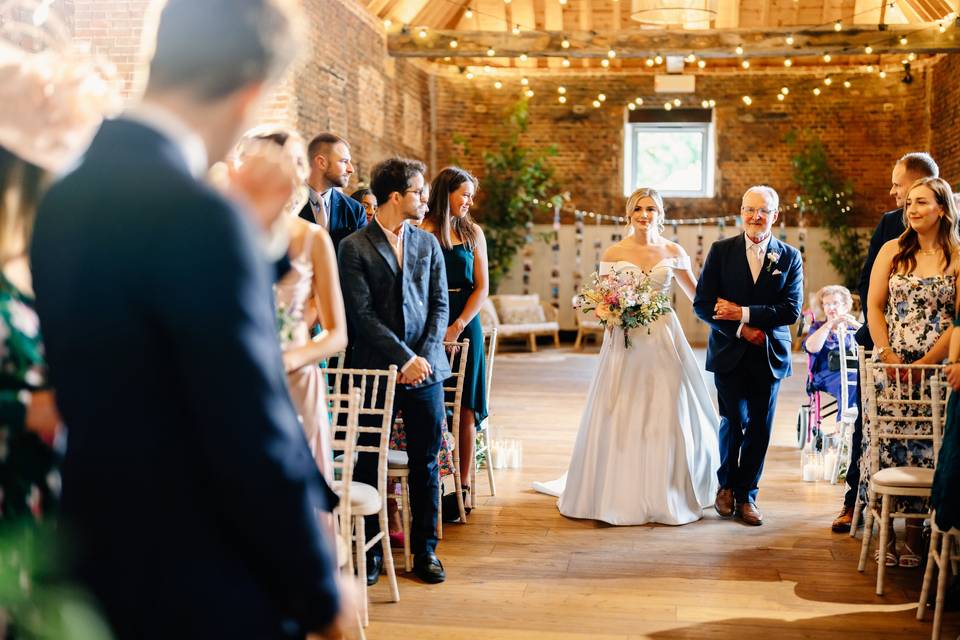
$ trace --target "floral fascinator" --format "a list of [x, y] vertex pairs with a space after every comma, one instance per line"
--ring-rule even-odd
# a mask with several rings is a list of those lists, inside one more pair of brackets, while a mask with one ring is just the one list
[[121, 105], [121, 83], [113, 65], [73, 42], [69, 31], [51, 6], [53, 0], [0, 0], [0, 105], [0, 145], [24, 160], [54, 173], [65, 169], [83, 153], [104, 117], [116, 113]]

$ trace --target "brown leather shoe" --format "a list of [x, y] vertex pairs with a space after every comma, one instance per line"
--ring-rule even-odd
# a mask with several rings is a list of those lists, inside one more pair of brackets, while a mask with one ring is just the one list
[[752, 526], [758, 526], [762, 525], [762, 514], [754, 503], [751, 502], [737, 503], [737, 517], [745, 524]]
[[733, 490], [721, 488], [717, 492], [714, 506], [718, 514], [724, 518], [729, 518], [733, 516], [734, 512], [734, 499]]
[[851, 529], [854, 512], [854, 507], [845, 505], [844, 506], [838, 516], [833, 520], [831, 528], [834, 533], [848, 533]]

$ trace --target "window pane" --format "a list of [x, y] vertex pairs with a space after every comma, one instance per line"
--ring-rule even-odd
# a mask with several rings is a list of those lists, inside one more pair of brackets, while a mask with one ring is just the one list
[[636, 132], [635, 145], [635, 186], [649, 186], [661, 191], [683, 191], [698, 192], [702, 190], [704, 183], [704, 135], [702, 131], [679, 130], [659, 130], [638, 128]]

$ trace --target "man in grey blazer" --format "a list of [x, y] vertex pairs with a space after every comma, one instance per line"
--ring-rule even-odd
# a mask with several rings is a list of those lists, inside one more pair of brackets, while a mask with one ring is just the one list
[[[370, 224], [345, 238], [340, 244], [338, 260], [348, 322], [349, 340], [347, 364], [355, 368], [385, 369], [395, 364], [400, 372], [393, 410], [403, 411], [409, 467], [409, 483], [412, 518], [411, 539], [415, 573], [424, 583], [439, 583], [445, 579], [443, 567], [435, 553], [439, 487], [437, 456], [446, 424], [442, 383], [451, 373], [442, 342], [448, 326], [448, 307], [446, 271], [440, 245], [434, 236], [406, 223], [410, 220], [421, 220], [427, 211], [425, 167], [420, 161], [392, 157], [374, 167], [370, 186], [378, 201], [378, 213]], [[373, 454], [359, 454], [354, 480], [377, 486], [377, 457]], [[376, 583], [383, 564], [383, 549], [377, 543], [367, 555], [367, 584]], [[367, 539], [378, 532], [378, 520], [375, 516], [366, 518]]]

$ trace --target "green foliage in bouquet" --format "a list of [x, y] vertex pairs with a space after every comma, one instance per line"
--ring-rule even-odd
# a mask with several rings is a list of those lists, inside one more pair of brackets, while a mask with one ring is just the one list
[[[844, 285], [852, 291], [856, 291], [862, 266], [866, 256], [866, 239], [850, 225], [854, 196], [851, 182], [842, 180], [831, 165], [825, 149], [818, 138], [806, 136], [802, 146], [792, 158], [794, 170], [794, 179], [802, 192], [796, 197], [797, 209], [804, 215], [813, 215], [829, 232], [829, 239], [821, 242], [821, 246], [827, 254], [830, 264], [839, 274]], [[793, 146], [801, 144], [798, 133], [794, 131], [787, 136], [787, 143]]]
[[[505, 113], [502, 126], [503, 136], [495, 151], [482, 152], [483, 174], [478, 204], [475, 211], [477, 220], [483, 227], [487, 242], [489, 265], [490, 290], [493, 294], [502, 280], [509, 272], [516, 254], [527, 244], [527, 225], [532, 224], [537, 207], [551, 208], [562, 203], [563, 197], [555, 194], [557, 190], [553, 178], [555, 171], [549, 159], [557, 154], [556, 146], [536, 148], [527, 143], [521, 143], [521, 137], [528, 129], [528, 101], [524, 99], [516, 103]], [[466, 158], [474, 155], [468, 140], [462, 136], [454, 136], [454, 142], [461, 147]], [[455, 157], [454, 163], [461, 164]]]

